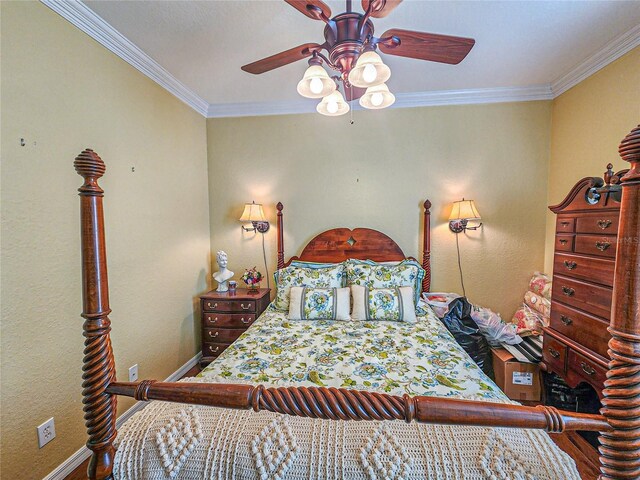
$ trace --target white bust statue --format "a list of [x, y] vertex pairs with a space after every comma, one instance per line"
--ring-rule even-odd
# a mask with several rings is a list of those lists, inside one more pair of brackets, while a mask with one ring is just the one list
[[219, 283], [216, 291], [220, 292], [224, 292], [228, 291], [228, 281], [234, 276], [234, 272], [227, 269], [228, 258], [227, 254], [223, 251], [218, 251], [216, 255], [219, 270], [213, 274], [214, 280]]

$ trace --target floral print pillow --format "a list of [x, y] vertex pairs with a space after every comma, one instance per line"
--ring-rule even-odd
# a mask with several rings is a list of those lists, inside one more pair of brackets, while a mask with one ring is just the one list
[[350, 290], [348, 287], [342, 288], [320, 288], [298, 287], [290, 287], [290, 305], [288, 318], [291, 320], [336, 320], [343, 321], [350, 320]]
[[345, 271], [348, 286], [358, 285], [370, 288], [387, 288], [407, 286], [413, 287], [415, 296], [414, 303], [418, 302], [425, 272], [416, 260], [404, 260], [395, 265], [378, 263], [368, 260], [360, 260], [350, 259], [345, 262]]
[[414, 323], [417, 321], [413, 299], [413, 288], [408, 286], [376, 289], [371, 289], [359, 285], [355, 285], [351, 287], [353, 299], [353, 312], [352, 316], [353, 320], [370, 321], [392, 321]]
[[274, 305], [276, 309], [284, 311], [289, 311], [290, 295], [290, 288], [294, 286], [302, 287], [304, 286], [316, 288], [339, 288], [343, 287], [345, 272], [343, 264], [333, 266], [314, 268], [299, 267], [291, 266], [285, 267], [277, 271], [274, 276], [277, 289]]

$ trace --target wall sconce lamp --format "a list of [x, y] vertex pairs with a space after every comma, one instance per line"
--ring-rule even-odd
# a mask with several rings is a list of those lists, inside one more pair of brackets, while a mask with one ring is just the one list
[[476, 230], [482, 226], [482, 222], [474, 226], [468, 226], [468, 221], [480, 221], [481, 217], [477, 209], [473, 200], [465, 200], [464, 198], [460, 201], [454, 202], [449, 219], [449, 227], [451, 231], [457, 234], [467, 230]]
[[250, 223], [254, 226], [250, 229], [243, 224], [242, 229], [245, 231], [256, 231], [263, 234], [269, 230], [270, 225], [264, 214], [262, 204], [256, 204], [254, 202], [245, 204], [244, 210], [239, 220], [240, 221], [246, 223]]

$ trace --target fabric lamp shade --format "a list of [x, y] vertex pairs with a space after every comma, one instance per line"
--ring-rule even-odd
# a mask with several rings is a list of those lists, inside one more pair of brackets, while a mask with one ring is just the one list
[[266, 222], [266, 220], [263, 209], [262, 205], [253, 203], [246, 203], [242, 215], [238, 221], [245, 222]]
[[391, 73], [389, 67], [384, 64], [380, 56], [375, 51], [365, 51], [358, 59], [354, 68], [349, 73], [348, 79], [351, 84], [357, 87], [365, 88], [379, 85], [387, 81], [390, 77]]
[[461, 220], [480, 220], [481, 217], [477, 209], [473, 200], [466, 200], [462, 199], [464, 200], [454, 202], [449, 219], [450, 221]]

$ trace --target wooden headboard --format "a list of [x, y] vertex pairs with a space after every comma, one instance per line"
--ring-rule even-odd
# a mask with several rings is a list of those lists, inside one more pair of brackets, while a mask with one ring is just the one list
[[[280, 201], [277, 205], [277, 242], [278, 250], [277, 265], [278, 269], [288, 266], [293, 260], [327, 263], [338, 263], [350, 258], [380, 262], [389, 261], [400, 261], [411, 257], [407, 257], [395, 241], [385, 234], [377, 230], [366, 228], [336, 228], [325, 231], [314, 237], [302, 250], [301, 255], [292, 257], [286, 263], [284, 257], [283, 205]], [[424, 223], [422, 265], [426, 272], [423, 280], [422, 291], [429, 291], [431, 280], [430, 255], [430, 212], [431, 202], [427, 199], [424, 203]]]

